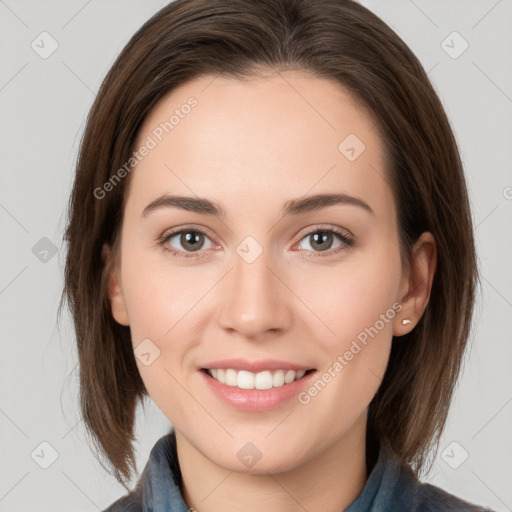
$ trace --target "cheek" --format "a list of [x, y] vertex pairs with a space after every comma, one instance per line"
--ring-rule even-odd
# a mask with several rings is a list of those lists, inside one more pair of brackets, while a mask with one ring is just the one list
[[[140, 375], [150, 396], [168, 417], [186, 417], [190, 397], [182, 388], [188, 377], [184, 371], [189, 368], [188, 354], [196, 338], [194, 333], [201, 310], [199, 302], [214, 282], [195, 273], [192, 267], [188, 268], [168, 265], [143, 264], [143, 258], [137, 258], [134, 251], [134, 258], [126, 258], [123, 262], [123, 286], [130, 323], [132, 342]], [[150, 352], [150, 364], [145, 364], [143, 359], [136, 355]]]
[[169, 335], [182, 317], [186, 322], [187, 311], [191, 309], [204, 292], [205, 284], [204, 280], [197, 277], [197, 271], [192, 267], [177, 264], [172, 262], [171, 258], [167, 259], [164, 251], [156, 247], [145, 247], [134, 237], [127, 236], [122, 262], [122, 280], [125, 302], [129, 318], [134, 346], [146, 337], [157, 341]]
[[[156, 379], [156, 370], [166, 378], [170, 378], [165, 369], [182, 374], [187, 373], [193, 363], [191, 350], [201, 341], [202, 325], [211, 319], [211, 315], [216, 309], [212, 306], [210, 293], [218, 280], [217, 273], [205, 266], [187, 267], [167, 262], [162, 257], [158, 263], [148, 261], [145, 266], [141, 257], [125, 261], [123, 269], [123, 286], [128, 313], [133, 347], [137, 354], [137, 347], [145, 340], [150, 339], [159, 355], [152, 366], [151, 371], [137, 360], [143, 381], [147, 378]], [[149, 392], [151, 383], [146, 384]]]
[[362, 333], [360, 338], [364, 338], [365, 331], [376, 324], [382, 338], [390, 338], [392, 331], [392, 319], [396, 314], [396, 297], [401, 277], [401, 268], [398, 250], [391, 246], [382, 246], [381, 250], [367, 251], [354, 254], [344, 262], [332, 267], [321, 266], [305, 277], [298, 278], [296, 291], [315, 315], [308, 315], [308, 324], [316, 320], [321, 333], [320, 338], [329, 352], [338, 351], [349, 346], [352, 340]]
[[[320, 327], [322, 334], [316, 337], [316, 341], [321, 347], [325, 357], [316, 382], [300, 398], [302, 405], [311, 406], [322, 425], [330, 424], [333, 430], [342, 429], [362, 413], [378, 390], [387, 367], [391, 345], [394, 319], [400, 310], [396, 295], [401, 275], [401, 270], [398, 252], [394, 252], [392, 247], [387, 247], [388, 251], [384, 250], [361, 256], [345, 266], [340, 265], [338, 273], [327, 269], [324, 275], [317, 273], [314, 287], [307, 289], [303, 283], [301, 293], [309, 307], [321, 318], [322, 323], [315, 319], [307, 320], [307, 325], [311, 332], [313, 323]], [[331, 404], [337, 404], [334, 412]]]

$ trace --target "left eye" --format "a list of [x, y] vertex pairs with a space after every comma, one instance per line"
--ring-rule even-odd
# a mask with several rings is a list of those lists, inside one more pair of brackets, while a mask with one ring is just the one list
[[[311, 249], [306, 247], [306, 250], [310, 250], [317, 253], [326, 252], [330, 254], [345, 245], [351, 246], [352, 240], [347, 236], [334, 230], [326, 229], [324, 230], [317, 230], [309, 233], [301, 239], [309, 242]], [[339, 245], [335, 247], [331, 247], [337, 237]]]

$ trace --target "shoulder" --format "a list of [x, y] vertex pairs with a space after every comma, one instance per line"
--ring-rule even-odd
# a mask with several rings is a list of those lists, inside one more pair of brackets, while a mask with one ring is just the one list
[[494, 512], [491, 509], [467, 502], [452, 494], [451, 494], [440, 488], [430, 484], [420, 483], [418, 489], [418, 499], [419, 501], [418, 512], [442, 511], [465, 512]]
[[413, 510], [417, 512], [495, 512], [490, 509], [466, 501], [438, 487], [431, 484], [420, 482], [409, 467], [402, 466], [399, 470], [399, 474], [395, 494], [397, 503], [409, 510]]
[[141, 494], [141, 489], [139, 485], [137, 487], [126, 495], [120, 498], [113, 503], [106, 509], [102, 512], [143, 512]]
[[[174, 433], [172, 430], [170, 433], [161, 437], [152, 448], [146, 465], [135, 487], [132, 491], [118, 499], [102, 512], [142, 512], [149, 509], [153, 510], [154, 503], [159, 501], [165, 493], [166, 498], [172, 497], [176, 500], [179, 493], [179, 489], [174, 481], [177, 477], [171, 471], [177, 467], [177, 462]], [[165, 488], [166, 492], [162, 492]], [[174, 490], [174, 494], [170, 491]]]

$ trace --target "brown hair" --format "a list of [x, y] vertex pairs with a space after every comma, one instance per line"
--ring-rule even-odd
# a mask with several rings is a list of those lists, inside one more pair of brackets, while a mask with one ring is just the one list
[[107, 271], [101, 257], [103, 243], [111, 244], [116, 255], [129, 178], [121, 180], [102, 200], [93, 193], [130, 159], [141, 123], [158, 101], [180, 84], [204, 74], [241, 78], [257, 75], [257, 69], [283, 70], [293, 69], [336, 80], [372, 115], [385, 146], [388, 176], [397, 205], [400, 246], [403, 264], [408, 264], [412, 246], [424, 230], [432, 232], [437, 244], [437, 266], [428, 306], [416, 327], [402, 338], [393, 341], [389, 364], [380, 388], [369, 406], [368, 436], [373, 436], [374, 446], [401, 459], [419, 475], [429, 451], [440, 442], [470, 331], [475, 292], [478, 278], [472, 223], [463, 169], [455, 138], [441, 103], [420, 62], [397, 34], [367, 8], [352, 0], [178, 0], [162, 8], [136, 32], [119, 55], [104, 80], [91, 109], [81, 143], [69, 209], [65, 239], [68, 244], [64, 288], [59, 307], [59, 315], [66, 295], [74, 320], [80, 370], [80, 396], [82, 416], [101, 453], [107, 457], [119, 482], [130, 479], [135, 465], [133, 445], [134, 418], [138, 399], [143, 402], [148, 395], [136, 365], [128, 327], [117, 324], [112, 316], [107, 291]]

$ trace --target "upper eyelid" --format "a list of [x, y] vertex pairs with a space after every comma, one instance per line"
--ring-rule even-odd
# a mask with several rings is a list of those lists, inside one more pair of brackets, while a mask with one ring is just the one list
[[[302, 233], [302, 237], [314, 232], [323, 230], [327, 231], [331, 230], [333, 231], [340, 230], [346, 233], [346, 235], [351, 237], [355, 236], [346, 228], [340, 226], [336, 226], [325, 224], [314, 224], [309, 226], [302, 229], [299, 233]], [[185, 226], [174, 229], [165, 230], [162, 236], [166, 236], [173, 235], [180, 233], [187, 230], [198, 232], [209, 235], [210, 229], [203, 227], [197, 227], [193, 225], [185, 225]]]
[[[324, 224], [316, 224], [307, 227], [303, 229], [300, 233], [302, 233], [301, 238], [315, 232], [320, 231], [332, 231], [337, 234], [345, 234], [349, 238], [354, 238], [354, 235], [346, 228], [340, 226], [336, 226]], [[342, 233], [336, 233], [340, 230]]]
[[197, 228], [194, 226], [186, 226], [178, 228], [166, 230], [159, 238], [169, 238], [188, 231], [200, 233], [209, 237], [211, 239], [216, 237], [209, 236], [209, 229], [203, 227]]

